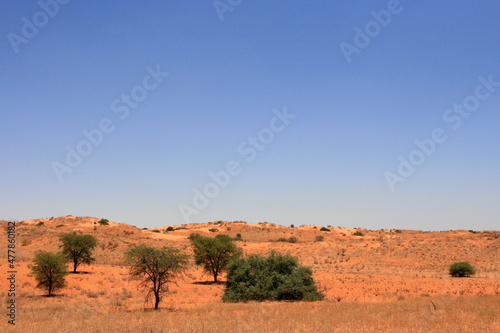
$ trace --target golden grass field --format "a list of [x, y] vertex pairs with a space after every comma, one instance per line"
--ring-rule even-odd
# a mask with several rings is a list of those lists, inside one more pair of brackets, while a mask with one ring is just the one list
[[[15, 327], [7, 323], [7, 315], [0, 323], [0, 332], [287, 332], [500, 332], [500, 231], [450, 231], [436, 232], [351, 229], [332, 227], [330, 232], [320, 231], [318, 226], [307, 225], [294, 228], [265, 223], [228, 222], [180, 225], [178, 230], [158, 233], [111, 221], [109, 226], [97, 225], [97, 218], [69, 216], [58, 218], [25, 221], [17, 224], [16, 249], [17, 310]], [[187, 272], [170, 287], [157, 312], [150, 309], [153, 304], [145, 302], [145, 291], [137, 287], [137, 281], [129, 279], [128, 270], [122, 263], [123, 253], [131, 243], [145, 243], [157, 246], [173, 246], [188, 254], [192, 253], [187, 236], [194, 231], [203, 235], [227, 234], [233, 237], [240, 233], [244, 241], [236, 243], [246, 253], [266, 254], [273, 250], [298, 256], [300, 264], [312, 267], [317, 285], [327, 296], [322, 302], [274, 302], [226, 304], [221, 301], [224, 285], [208, 283], [212, 278], [204, 274], [191, 260]], [[95, 265], [81, 267], [82, 273], [67, 275], [68, 286], [53, 297], [44, 297], [44, 291], [35, 288], [36, 283], [27, 266], [38, 249], [57, 251], [59, 243], [57, 235], [72, 231], [92, 234], [99, 240]], [[472, 278], [451, 278], [447, 273], [448, 266], [455, 261], [469, 261], [478, 271]], [[7, 272], [7, 243], [3, 240], [0, 252], [0, 271]], [[294, 235], [299, 243], [270, 242], [270, 240]], [[0, 296], [7, 302], [7, 281], [3, 277], [0, 283]], [[354, 231], [361, 231], [366, 236], [353, 236]], [[315, 241], [317, 235], [325, 236], [323, 241]]]

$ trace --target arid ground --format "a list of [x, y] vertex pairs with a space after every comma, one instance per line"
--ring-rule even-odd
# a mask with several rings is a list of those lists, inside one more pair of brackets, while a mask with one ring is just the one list
[[[330, 231], [320, 231], [320, 226], [308, 225], [288, 227], [267, 223], [219, 222], [173, 226], [175, 230], [166, 232], [166, 227], [144, 230], [129, 225], [112, 222], [107, 225], [98, 225], [99, 218], [68, 216], [64, 217], [16, 222], [16, 326], [8, 324], [7, 310], [4, 306], [0, 332], [291, 332], [500, 332], [500, 231], [455, 231], [430, 232], [403, 230], [372, 230], [329, 227]], [[188, 270], [170, 288], [157, 311], [150, 310], [152, 302], [145, 302], [145, 291], [137, 286], [138, 282], [129, 278], [128, 269], [123, 263], [123, 254], [132, 243], [144, 243], [156, 246], [174, 246], [190, 256], [192, 252], [188, 236], [193, 233], [210, 236], [225, 234], [235, 238], [240, 233], [243, 241], [236, 242], [245, 254], [268, 254], [273, 250], [297, 256], [301, 264], [312, 268], [318, 286], [326, 296], [323, 302], [275, 302], [223, 303], [221, 299], [225, 284], [211, 284], [211, 277], [195, 266], [191, 256]], [[58, 234], [73, 231], [94, 235], [100, 242], [95, 252], [96, 264], [80, 267], [81, 273], [67, 275], [68, 286], [53, 297], [44, 297], [45, 291], [35, 288], [36, 282], [27, 269], [37, 250], [58, 251]], [[0, 294], [5, 301], [9, 301], [8, 291], [7, 231], [4, 227], [0, 251]], [[469, 278], [453, 278], [448, 275], [448, 267], [456, 261], [468, 261], [476, 268], [477, 274]], [[276, 242], [278, 238], [298, 238], [298, 243]], [[354, 236], [354, 232], [361, 232], [364, 236]]]

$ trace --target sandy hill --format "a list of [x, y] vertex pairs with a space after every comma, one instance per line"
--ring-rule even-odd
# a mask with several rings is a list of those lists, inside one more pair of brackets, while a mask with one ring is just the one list
[[[193, 233], [209, 236], [224, 234], [234, 237], [241, 235], [242, 241], [236, 242], [245, 254], [255, 253], [266, 254], [273, 250], [297, 256], [302, 264], [312, 268], [319, 286], [326, 291], [327, 298], [339, 300], [376, 300], [391, 299], [407, 295], [458, 294], [494, 294], [499, 291], [500, 267], [500, 232], [490, 231], [469, 231], [457, 230], [438, 232], [426, 232], [410, 230], [373, 230], [330, 227], [328, 231], [321, 231], [321, 226], [305, 225], [292, 228], [266, 222], [254, 224], [240, 221], [232, 222], [221, 221], [195, 224], [186, 224], [147, 230], [121, 223], [111, 222], [107, 225], [100, 225], [99, 218], [66, 216], [56, 218], [22, 221], [17, 223], [17, 261], [21, 266], [29, 263], [37, 250], [57, 251], [59, 244], [58, 235], [62, 233], [75, 232], [94, 235], [100, 242], [95, 254], [97, 264], [83, 269], [91, 270], [106, 266], [122, 267], [123, 254], [130, 245], [136, 243], [145, 243], [157, 246], [173, 246], [190, 255], [191, 249], [188, 236]], [[479, 273], [472, 279], [452, 279], [448, 277], [447, 270], [450, 264], [457, 261], [467, 261], [474, 265]], [[200, 270], [193, 265], [185, 280], [194, 279], [210, 280], [209, 276], [200, 276]], [[295, 236], [297, 243], [275, 241], [290, 238]], [[0, 252], [1, 257], [6, 259], [6, 247], [1, 247]], [[33, 279], [26, 279], [26, 283], [34, 285]], [[355, 236], [356, 231], [364, 236]]]
[[[316, 318], [314, 324], [321, 328], [321, 322], [347, 322], [346, 331], [366, 331], [374, 325], [381, 325], [380, 331], [399, 331], [414, 324], [397, 321], [409, 311], [418, 318], [435, 318], [435, 322], [427, 328], [440, 328], [443, 320], [451, 327], [461, 329], [456, 316], [473, 323], [481, 318], [488, 329], [500, 328], [500, 314], [496, 310], [500, 295], [500, 231], [457, 231], [427, 232], [411, 230], [373, 230], [330, 227], [328, 231], [319, 226], [305, 225], [292, 228], [265, 222], [255, 224], [238, 221], [234, 222], [220, 221], [196, 224], [186, 224], [146, 230], [125, 224], [109, 221], [107, 225], [99, 224], [100, 218], [66, 216], [56, 218], [21, 221], [16, 223], [16, 242], [17, 298], [22, 305], [19, 316], [28, 319], [23, 322], [22, 332], [68, 332], [83, 330], [85, 326], [75, 326], [79, 322], [87, 322], [93, 332], [108, 332], [117, 330], [121, 332], [135, 331], [154, 332], [146, 327], [157, 327], [157, 332], [163, 332], [163, 324], [154, 324], [159, 317], [147, 315], [152, 324], [144, 326], [141, 313], [134, 317], [127, 315], [145, 308], [145, 290], [138, 288], [138, 282], [129, 278], [128, 267], [123, 265], [123, 254], [131, 244], [144, 243], [155, 246], [173, 246], [188, 254], [192, 254], [189, 236], [194, 233], [212, 237], [222, 233], [241, 240], [236, 242], [245, 254], [267, 254], [274, 251], [295, 255], [301, 264], [312, 268], [316, 282], [327, 298], [318, 305], [260, 305], [258, 307], [222, 304], [223, 284], [212, 284], [210, 279], [191, 259], [186, 273], [171, 286], [161, 305], [186, 319], [175, 320], [177, 315], [162, 318], [179, 328], [175, 332], [205, 331], [208, 323], [214, 323], [213, 328], [206, 331], [227, 331], [230, 320], [236, 320], [238, 325], [246, 318], [263, 318], [273, 311], [276, 316], [290, 318], [285, 321], [269, 321], [269, 330], [279, 332], [293, 321], [300, 322], [304, 332], [310, 329], [309, 315]], [[36, 282], [27, 267], [38, 250], [55, 251], [59, 249], [59, 234], [69, 232], [95, 235], [99, 243], [95, 253], [95, 264], [81, 267], [81, 273], [67, 275], [68, 286], [54, 298], [43, 298], [44, 291], [35, 288]], [[451, 278], [447, 271], [450, 264], [457, 261], [469, 261], [478, 271], [472, 278]], [[0, 271], [7, 271], [7, 222], [1, 221], [4, 226], [0, 251]], [[452, 303], [463, 304], [461, 300], [453, 301], [454, 297], [466, 297], [482, 311], [454, 305], [455, 312], [449, 312]], [[358, 320], [359, 311], [372, 311], [374, 317], [365, 323]], [[228, 320], [218, 321], [217, 309], [233, 313]], [[7, 279], [0, 279], [0, 296], [7, 298]], [[344, 306], [335, 308], [335, 312], [344, 313], [344, 317], [333, 320], [332, 304]], [[288, 311], [300, 311], [308, 315], [300, 320]], [[253, 331], [264, 324], [256, 321], [244, 331]], [[381, 307], [369, 308], [368, 304], [381, 304]]]

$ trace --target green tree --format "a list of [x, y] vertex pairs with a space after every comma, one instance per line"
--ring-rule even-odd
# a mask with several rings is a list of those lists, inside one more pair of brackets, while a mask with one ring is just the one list
[[214, 283], [218, 283], [218, 276], [224, 271], [231, 260], [238, 258], [241, 254], [241, 252], [229, 236], [220, 234], [214, 238], [204, 237], [200, 236], [192, 239], [192, 243], [194, 254], [196, 264], [202, 266], [205, 271], [213, 276]]
[[67, 268], [67, 261], [62, 253], [55, 253], [40, 251], [35, 254], [34, 262], [29, 267], [37, 282], [37, 288], [43, 289], [47, 289], [48, 296], [52, 296], [53, 292], [66, 286], [66, 282], [65, 277], [68, 273]]
[[449, 274], [454, 277], [468, 277], [475, 274], [476, 272], [473, 266], [467, 262], [457, 262], [453, 264], [452, 264], [449, 269]]
[[65, 234], [61, 234], [59, 238], [62, 243], [60, 246], [64, 255], [69, 261], [73, 262], [73, 273], [77, 273], [77, 268], [82, 264], [90, 264], [96, 259], [92, 257], [92, 252], [97, 245], [97, 240], [94, 236], [90, 235], [79, 235], [75, 233], [69, 233]]
[[324, 295], [318, 291], [312, 276], [312, 269], [303, 266], [299, 266], [296, 258], [290, 255], [284, 255], [273, 252], [270, 256], [266, 257], [258, 255], [251, 255], [247, 258], [234, 260], [228, 266], [226, 288], [222, 299], [229, 302], [274, 300], [278, 301], [287, 300], [299, 300], [314, 301], [323, 299]]
[[187, 260], [188, 256], [181, 254], [179, 250], [167, 247], [157, 248], [150, 247], [146, 245], [135, 245], [128, 250], [125, 254], [125, 262], [130, 265], [130, 273], [132, 277], [141, 281], [140, 286], [148, 289], [146, 300], [153, 294], [155, 298], [154, 307], [157, 310], [163, 293], [168, 291], [168, 284], [186, 268]]

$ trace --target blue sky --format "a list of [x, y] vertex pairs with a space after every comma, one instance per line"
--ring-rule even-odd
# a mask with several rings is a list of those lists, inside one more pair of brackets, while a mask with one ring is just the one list
[[[0, 218], [18, 220], [67, 215], [95, 216], [147, 228], [186, 223], [222, 220], [267, 221], [284, 225], [312, 224], [351, 227], [433, 230], [462, 229], [499, 229], [500, 209], [500, 131], [500, 55], [499, 2], [489, 1], [282, 1], [68, 1], [2, 1], [0, 13], [1, 97], [0, 101], [1, 207]], [[209, 174], [225, 171], [229, 162], [238, 169], [217, 185]], [[67, 161], [68, 151], [83, 153], [71, 167]], [[431, 136], [434, 130], [441, 130], [441, 143]], [[82, 132], [93, 132], [95, 145]], [[427, 153], [414, 140], [429, 144]], [[458, 113], [454, 107], [466, 104], [467, 110]], [[103, 120], [108, 134], [98, 129]], [[289, 119], [281, 120], [277, 115], [289, 114]], [[410, 163], [411, 173], [400, 164]]]

